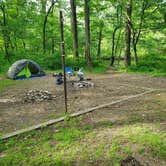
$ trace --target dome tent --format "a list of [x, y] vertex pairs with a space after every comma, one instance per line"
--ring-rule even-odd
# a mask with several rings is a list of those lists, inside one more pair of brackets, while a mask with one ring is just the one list
[[29, 59], [21, 59], [23, 60], [19, 60], [12, 64], [12, 65], [9, 69], [7, 74], [8, 78], [13, 79], [26, 78], [38, 76], [44, 76], [45, 74], [45, 73], [39, 65], [35, 62]]

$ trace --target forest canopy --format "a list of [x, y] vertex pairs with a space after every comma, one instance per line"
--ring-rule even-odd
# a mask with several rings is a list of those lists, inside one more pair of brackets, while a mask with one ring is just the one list
[[75, 65], [79, 58], [79, 65], [83, 66], [94, 67], [99, 65], [103, 59], [107, 59], [112, 67], [123, 64], [126, 67], [130, 67], [134, 70], [149, 70], [151, 71], [160, 70], [160, 72], [166, 72], [166, 67], [165, 63], [166, 59], [166, 42], [165, 38], [166, 30], [166, 0], [160, 0], [94, 0], [41, 0], [0, 0], [0, 72], [6, 72], [11, 63], [21, 59], [26, 58], [34, 60], [47, 70], [52, 70], [61, 68], [61, 61], [59, 12], [62, 8], [64, 16], [64, 27], [65, 49], [68, 65]]

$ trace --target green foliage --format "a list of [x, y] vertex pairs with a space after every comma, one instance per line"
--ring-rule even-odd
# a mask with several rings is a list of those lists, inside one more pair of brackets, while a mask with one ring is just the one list
[[158, 75], [163, 74], [163, 75], [165, 74], [166, 76], [166, 56], [164, 55], [148, 54], [149, 55], [142, 56], [140, 57], [138, 66], [134, 65], [132, 65], [132, 66], [128, 68], [128, 71], [136, 72], [147, 73], [157, 74], [158, 72]]
[[[60, 36], [58, 11], [61, 7], [64, 8], [64, 29], [65, 51], [67, 56], [65, 65], [73, 67], [77, 66], [82, 67], [86, 70], [85, 49], [85, 43], [84, 6], [84, 1], [76, 0], [76, 6], [81, 10], [77, 10], [79, 55], [80, 55], [79, 62], [77, 60], [73, 55], [73, 34], [72, 34], [70, 21], [71, 15], [69, 7], [65, 8], [65, 6], [70, 6], [69, 1], [65, 0], [58, 1], [55, 5], [52, 11], [48, 15], [46, 27], [46, 52], [43, 54], [43, 23], [46, 13], [45, 9], [53, 2], [49, 0], [46, 8], [44, 1], [31, 1], [27, 3], [25, 0], [10, 0], [8, 1], [0, 1], [0, 5], [5, 7], [6, 21], [6, 26], [3, 22], [3, 11], [0, 7], [0, 29], [2, 33], [0, 35], [0, 73], [6, 73], [10, 65], [17, 60], [28, 58], [36, 61], [46, 70], [56, 70], [61, 68]], [[91, 57], [93, 65], [92, 72], [99, 73], [104, 72], [107, 68], [104, 63], [99, 62], [96, 61], [97, 57], [99, 38], [99, 32], [101, 24], [103, 24], [101, 44], [101, 57], [108, 57], [110, 58], [112, 50], [112, 34], [116, 26], [120, 26], [115, 36], [115, 46], [117, 43], [115, 55], [117, 58], [121, 51], [121, 57], [124, 57], [125, 43], [125, 37], [126, 1], [112, 0], [114, 1], [102, 1], [98, 0], [89, 2], [90, 10], [90, 37]], [[149, 1], [145, 1], [146, 3], [145, 17], [143, 21], [141, 34], [138, 43], [138, 50], [139, 66], [137, 67], [133, 65], [129, 70], [135, 72], [152, 72], [156, 75], [165, 75], [165, 66], [164, 62], [165, 58], [162, 58], [165, 52], [166, 45], [165, 44], [165, 3], [161, 3], [163, 0], [153, 0]], [[132, 20], [132, 24], [135, 31], [138, 31], [142, 9], [142, 1], [133, 0]], [[4, 44], [5, 40], [4, 36], [9, 39], [8, 48], [10, 64], [5, 57], [5, 49]], [[118, 42], [118, 37], [121, 30], [121, 35]], [[132, 55], [133, 51], [131, 47]]]
[[130, 141], [130, 142], [134, 143], [138, 143], [142, 145], [141, 150], [140, 148], [138, 149], [139, 153], [143, 153], [145, 148], [148, 148], [149, 152], [152, 153], [157, 156], [163, 158], [166, 154], [166, 144], [164, 140], [166, 135], [163, 133], [154, 133], [150, 130], [145, 129], [145, 128], [140, 126], [136, 126], [128, 127], [126, 125], [126, 127], [123, 132], [124, 132], [124, 135], [122, 135]]

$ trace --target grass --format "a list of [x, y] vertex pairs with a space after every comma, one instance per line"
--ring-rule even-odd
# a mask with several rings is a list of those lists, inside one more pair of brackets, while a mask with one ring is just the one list
[[16, 83], [19, 83], [13, 80], [5, 79], [2, 80], [0, 80], [0, 93], [3, 93], [1, 92], [9, 87], [9, 86], [16, 85]]
[[[109, 123], [103, 123], [103, 125], [96, 126], [92, 124], [86, 124], [81, 116], [80, 118], [66, 120], [64, 123], [52, 126], [48, 128], [44, 128], [41, 130], [35, 131], [10, 139], [5, 142], [0, 141], [0, 165], [6, 166], [11, 165], [73, 165], [74, 163], [78, 163], [81, 165], [86, 165], [98, 163], [105, 164], [112, 163], [112, 165], [119, 165], [120, 161], [126, 157], [131, 155], [136, 152], [141, 155], [148, 155], [151, 159], [154, 155], [163, 160], [166, 153], [166, 149], [165, 138], [166, 134], [162, 133], [155, 133], [154, 128], [157, 132], [159, 126], [153, 125], [153, 127], [146, 125], [139, 124], [122, 126], [118, 128]], [[132, 151], [135, 146], [138, 147]], [[55, 132], [58, 128], [59, 132]]]

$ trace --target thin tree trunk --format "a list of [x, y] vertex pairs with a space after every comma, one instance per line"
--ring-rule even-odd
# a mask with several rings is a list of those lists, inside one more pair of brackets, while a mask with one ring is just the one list
[[85, 53], [86, 61], [89, 69], [90, 68], [92, 67], [90, 52], [90, 25], [89, 10], [89, 0], [84, 0], [85, 4], [85, 9], [84, 7], [85, 13], [85, 26], [86, 40]]
[[98, 59], [100, 59], [101, 51], [101, 45], [102, 37], [103, 25], [104, 27], [103, 21], [101, 21], [99, 27], [99, 33], [98, 44], [98, 48], [97, 55]]
[[139, 25], [138, 32], [135, 32], [132, 26], [133, 36], [133, 40], [132, 41], [134, 53], [136, 66], [137, 64], [138, 66], [138, 59], [137, 50], [137, 46], [139, 39], [142, 29], [143, 19], [144, 21], [145, 10], [147, 6], [146, 7], [146, 3], [145, 0], [142, 0], [142, 9], [140, 21]]
[[51, 43], [52, 43], [51, 46], [52, 54], [56, 53], [55, 52], [54, 48], [55, 46], [55, 41], [53, 37], [52, 36]]
[[22, 42], [22, 43], [24, 50], [26, 49], [26, 45], [23, 39]]
[[117, 31], [119, 27], [116, 27], [113, 32], [112, 37], [112, 49], [111, 62], [111, 66], [115, 65], [114, 64], [115, 58], [115, 53], [114, 55], [115, 51], [115, 39], [116, 31]]
[[46, 16], [46, 8], [47, 0], [41, 0], [42, 9], [41, 10], [42, 19], [43, 25], [42, 29], [43, 27], [42, 40], [43, 51], [45, 54], [46, 50], [46, 32], [45, 31], [47, 19]]
[[138, 60], [137, 49], [137, 45], [134, 45], [133, 48], [134, 52], [135, 60], [136, 65], [138, 65]]
[[121, 45], [119, 54], [118, 59], [118, 67], [120, 65], [121, 57], [122, 50], [122, 46]]
[[76, 0], [70, 0], [71, 9], [72, 13], [72, 24], [73, 38], [74, 44], [73, 42], [74, 49], [74, 53], [75, 57], [79, 57], [78, 44], [78, 36], [77, 25], [77, 21], [76, 6]]
[[9, 39], [9, 43], [12, 50], [14, 51], [15, 47], [14, 47], [12, 42], [10, 38]]
[[5, 5], [3, 5], [1, 6], [0, 7], [2, 11], [3, 17], [3, 24], [2, 22], [3, 28], [2, 32], [3, 36], [4, 44], [5, 52], [5, 56], [10, 63], [9, 53], [8, 48], [9, 50], [9, 40], [10, 42], [9, 35], [7, 29], [6, 15], [5, 10]]
[[[55, 40], [54, 29], [54, 25], [52, 21], [51, 23], [51, 31], [52, 35], [51, 40], [51, 51], [53, 55], [55, 52]], [[51, 14], [52, 19], [54, 16], [53, 9], [52, 7]], [[52, 0], [52, 3], [54, 3], [54, 0]]]
[[126, 18], [126, 42], [125, 57], [125, 66], [127, 67], [131, 65], [131, 54], [130, 50], [131, 34], [131, 27], [130, 29], [131, 25], [131, 21], [132, 7], [132, 0], [128, 0], [128, 2], [126, 10], [127, 17]]
[[43, 26], [43, 51], [45, 54], [46, 50], [46, 25], [48, 17], [49, 14], [52, 8], [54, 7], [55, 1], [53, 1], [53, 2], [49, 8], [45, 16]]
[[116, 55], [119, 43], [121, 36], [121, 29], [118, 35], [118, 38], [117, 39], [115, 48], [114, 53], [115, 57]]

